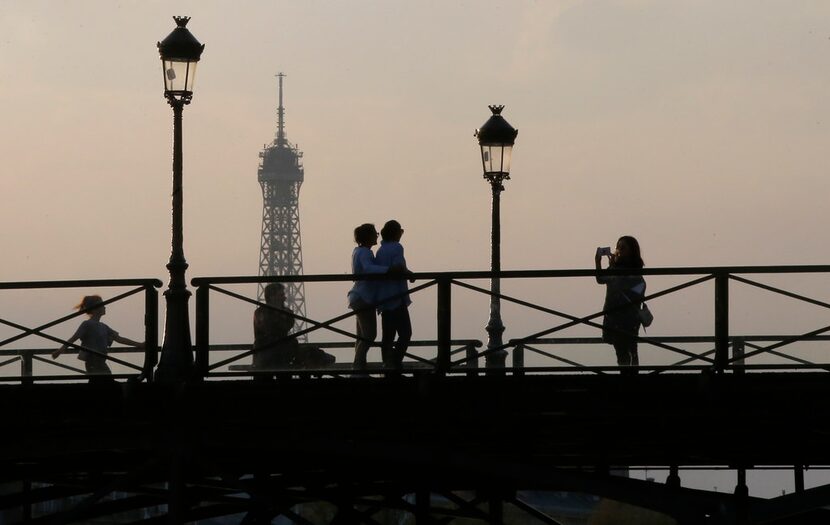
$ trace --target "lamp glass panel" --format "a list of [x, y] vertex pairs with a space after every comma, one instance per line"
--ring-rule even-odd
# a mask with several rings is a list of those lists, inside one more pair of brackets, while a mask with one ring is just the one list
[[504, 145], [502, 149], [502, 159], [501, 172], [509, 174], [511, 167], [512, 151], [513, 145]]
[[165, 91], [177, 93], [192, 92], [195, 78], [195, 73], [197, 62], [193, 61], [170, 59], [165, 59], [163, 62]]
[[510, 167], [510, 162], [512, 146], [500, 144], [481, 144], [483, 168], [485, 173], [509, 173]]

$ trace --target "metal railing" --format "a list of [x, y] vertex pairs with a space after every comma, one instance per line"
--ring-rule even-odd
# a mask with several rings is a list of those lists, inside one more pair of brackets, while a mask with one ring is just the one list
[[[679, 356], [680, 360], [661, 366], [640, 366], [639, 370], [653, 372], [710, 370], [716, 372], [743, 372], [751, 370], [830, 370], [830, 362], [815, 362], [782, 352], [782, 348], [797, 342], [821, 342], [830, 340], [830, 324], [797, 335], [730, 334], [730, 283], [737, 283], [830, 310], [830, 303], [749, 279], [749, 275], [830, 274], [830, 266], [816, 266], [710, 267], [644, 269], [640, 271], [622, 270], [543, 270], [498, 272], [498, 278], [507, 281], [513, 279], [554, 279], [595, 278], [599, 275], [629, 275], [685, 277], [690, 280], [648, 294], [642, 299], [652, 305], [659, 299], [705, 283], [714, 282], [712, 303], [714, 323], [712, 333], [702, 336], [637, 336], [639, 343]], [[488, 296], [491, 290], [469, 283], [478, 280], [488, 280], [494, 275], [489, 272], [442, 272], [411, 274], [417, 285], [409, 291], [413, 295], [430, 288], [436, 288], [436, 340], [422, 344], [435, 347], [435, 357], [427, 360], [410, 354], [410, 359], [431, 365], [438, 375], [457, 373], [473, 375], [479, 372], [478, 360], [489, 353], [507, 350], [512, 356], [512, 366], [504, 369], [505, 373], [521, 374], [530, 372], [543, 373], [620, 371], [620, 367], [585, 365], [540, 348], [582, 345], [600, 345], [603, 339], [586, 337], [550, 337], [572, 327], [585, 326], [599, 330], [606, 311], [596, 311], [588, 315], [574, 314], [503, 294], [497, 294], [503, 304], [511, 304], [546, 314], [559, 321], [548, 327], [509, 341], [501, 346], [472, 351], [470, 345], [463, 356], [459, 357], [460, 350], [452, 346], [475, 340], [452, 340], [451, 333], [453, 318], [452, 290], [461, 289]], [[211, 363], [210, 322], [210, 293], [216, 293], [254, 305], [263, 304], [221, 286], [273, 282], [349, 282], [356, 279], [377, 280], [396, 279], [388, 276], [315, 275], [311, 276], [250, 277], [206, 277], [193, 279], [192, 283], [196, 288], [196, 364], [199, 374], [204, 377], [215, 374], [218, 369], [251, 355], [251, 351]], [[292, 335], [297, 336], [321, 330], [330, 331], [355, 340], [359, 336], [333, 325], [356, 314], [352, 311], [321, 321], [295, 316], [309, 327]], [[524, 357], [528, 353], [549, 359], [563, 366], [527, 365]], [[777, 364], [748, 364], [749, 359], [759, 355], [776, 356], [786, 362]], [[697, 352], [680, 347], [679, 343], [712, 344], [712, 348]]]
[[[649, 281], [649, 293], [644, 299], [657, 312], [658, 325], [668, 319], [659, 301], [708, 282], [712, 287], [710, 307], [713, 323], [711, 331], [698, 336], [638, 335], [639, 344], [666, 357], [658, 364], [646, 362], [638, 369], [649, 373], [710, 371], [721, 372], [830, 370], [823, 344], [830, 340], [830, 324], [793, 334], [733, 333], [730, 329], [730, 301], [736, 285], [750, 288], [822, 309], [819, 318], [824, 319], [830, 302], [758, 281], [758, 276], [771, 275], [780, 280], [782, 276], [808, 275], [812, 279], [830, 277], [830, 266], [802, 266], [655, 268], [635, 272], [616, 270], [553, 270], [507, 271], [497, 273], [501, 281], [522, 280], [562, 282], [606, 275], [643, 274]], [[513, 337], [500, 347], [485, 348], [479, 340], [484, 330], [458, 338], [452, 338], [454, 319], [463, 314], [454, 308], [453, 295], [462, 292], [489, 299], [490, 290], [477, 284], [492, 278], [491, 272], [442, 272], [411, 274], [414, 283], [409, 293], [415, 295], [434, 290], [434, 298], [418, 303], [418, 309], [434, 299], [436, 324], [428, 330], [415, 329], [422, 333], [434, 328], [435, 338], [411, 342], [407, 373], [461, 374], [470, 376], [487, 371], [519, 375], [530, 373], [606, 373], [619, 371], [607, 349], [598, 365], [573, 356], [588, 356], [588, 347], [603, 347], [602, 339], [595, 336], [569, 336], [567, 330], [576, 326], [598, 333], [605, 311], [568, 313], [573, 304], [557, 307], [505, 294], [498, 294], [502, 304], [531, 311], [551, 321], [521, 337]], [[252, 308], [263, 305], [254, 299], [227, 288], [231, 286], [274, 282], [343, 283], [343, 294], [355, 279], [381, 280], [397, 278], [385, 276], [315, 275], [270, 277], [205, 277], [193, 279], [195, 293], [195, 370], [200, 378], [256, 375], [246, 361], [252, 354], [251, 344], [217, 344], [211, 341], [211, 298], [217, 294]], [[146, 346], [142, 366], [119, 358], [136, 350], [113, 348], [106, 358], [135, 372], [113, 376], [151, 381], [158, 358], [158, 290], [162, 282], [152, 279], [92, 280], [0, 283], [0, 293], [10, 290], [131, 287], [105, 301], [108, 305], [139, 293], [144, 293], [144, 326]], [[46, 333], [48, 329], [84, 314], [76, 312], [30, 328], [3, 315], [0, 324], [20, 332], [0, 342], [0, 369], [20, 363], [20, 375], [0, 376], [0, 381], [32, 382], [34, 363], [44, 363], [70, 373], [38, 375], [37, 380], [84, 379], [85, 371], [44, 357], [51, 349], [13, 348], [13, 344], [27, 337], [38, 337], [60, 346], [67, 341]], [[356, 312], [349, 310], [328, 319], [316, 320], [294, 315], [307, 326], [288, 338], [315, 332], [333, 334], [348, 340], [310, 344], [347, 353], [358, 335], [335, 325], [352, 317]], [[479, 361], [490, 352], [506, 351], [510, 357], [507, 367], [498, 370], [479, 368]], [[303, 375], [314, 372], [345, 376], [354, 370], [342, 361], [335, 366], [301, 370]], [[819, 345], [819, 359], [809, 359], [789, 350], [797, 343]], [[684, 280], [653, 292], [658, 276]], [[755, 357], [776, 358], [776, 363], [758, 363]], [[516, 326], [515, 318], [504, 317], [511, 329]], [[375, 367], [369, 372], [381, 374], [385, 370]], [[599, 303], [600, 292], [593, 295]]]
[[[311, 276], [249, 277], [209, 277], [192, 279], [192, 283], [196, 288], [196, 309], [195, 362], [197, 374], [202, 377], [214, 375], [249, 375], [257, 372], [248, 368], [233, 367], [227, 372], [216, 372], [221, 368], [251, 356], [256, 350], [249, 349], [237, 355], [215, 362], [210, 361], [211, 352], [218, 348], [210, 343], [210, 293], [214, 292], [254, 306], [268, 306], [263, 303], [219, 286], [231, 284], [261, 284], [275, 282], [348, 282], [356, 279], [379, 280], [401, 279], [400, 277], [382, 276], [316, 275]], [[474, 339], [451, 339], [450, 334], [451, 314], [449, 300], [450, 280], [445, 276], [414, 286], [408, 293], [414, 294], [437, 285], [439, 300], [437, 326], [438, 336], [436, 340], [411, 341], [409, 347], [436, 347], [438, 356], [429, 360], [410, 353], [406, 355], [424, 368], [444, 375], [449, 369], [452, 356], [464, 352], [463, 360], [472, 364], [462, 371], [472, 375], [478, 359], [476, 350], [482, 343]], [[304, 322], [307, 327], [292, 334], [284, 339], [298, 338], [313, 332], [325, 330], [355, 340], [360, 339], [357, 334], [339, 328], [333, 325], [356, 315], [355, 311], [351, 310], [333, 318], [321, 321], [292, 314], [296, 320]], [[347, 365], [314, 370], [304, 369], [304, 373], [352, 374], [359, 371]], [[313, 343], [320, 348], [352, 348], [354, 343]], [[367, 373], [386, 371], [376, 366], [368, 368]], [[273, 369], [261, 373], [271, 373]]]
[[[152, 381], [154, 369], [158, 361], [158, 288], [162, 286], [161, 280], [153, 279], [109, 279], [107, 280], [73, 280], [51, 281], [13, 282], [0, 283], [0, 292], [12, 290], [51, 290], [72, 288], [99, 290], [109, 288], [120, 288], [129, 287], [129, 289], [104, 300], [103, 305], [109, 305], [140, 293], [144, 293], [144, 330], [145, 348], [141, 351], [144, 357], [143, 364], [138, 365], [111, 355], [105, 356], [107, 360], [117, 363], [133, 371], [127, 374], [115, 374], [112, 378], [125, 378]], [[0, 341], [0, 369], [19, 362], [21, 367], [20, 375], [0, 376], [0, 381], [18, 381], [28, 385], [34, 381], [33, 371], [35, 362], [43, 363], [50, 367], [71, 371], [71, 375], [64, 374], [44, 375], [37, 376], [37, 380], [59, 380], [83, 378], [89, 375], [85, 371], [58, 361], [44, 358], [40, 355], [49, 354], [61, 345], [68, 344], [67, 340], [48, 334], [46, 330], [85, 315], [81, 310], [32, 327], [8, 319], [6, 314], [0, 316], [0, 325], [15, 329], [18, 333]], [[49, 349], [10, 348], [11, 344], [22, 340], [28, 337], [38, 337], [54, 343], [56, 347]], [[81, 347], [77, 344], [69, 344], [67, 353], [72, 354], [82, 350], [98, 354], [95, 350]], [[110, 354], [134, 353], [133, 350], [116, 348], [108, 350]]]

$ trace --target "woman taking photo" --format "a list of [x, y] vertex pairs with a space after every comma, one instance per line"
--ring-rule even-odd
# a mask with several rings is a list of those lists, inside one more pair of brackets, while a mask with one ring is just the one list
[[[637, 339], [641, 322], [639, 314], [642, 300], [645, 295], [646, 283], [641, 275], [607, 274], [603, 272], [596, 276], [597, 283], [606, 285], [606, 295], [603, 309], [605, 313], [603, 321], [603, 341], [614, 346], [618, 365], [635, 367], [639, 365]], [[597, 248], [595, 259], [596, 270], [602, 270], [602, 256], [608, 256], [608, 270], [622, 270], [626, 269], [641, 270], [644, 266], [638, 241], [632, 236], [619, 237], [614, 253], [611, 253], [609, 248]], [[636, 368], [632, 368], [629, 373], [636, 374]]]

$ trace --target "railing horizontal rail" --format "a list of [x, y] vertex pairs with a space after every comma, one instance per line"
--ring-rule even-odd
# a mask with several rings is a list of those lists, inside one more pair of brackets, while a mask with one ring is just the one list
[[[556, 345], [583, 345], [604, 344], [602, 337], [557, 337], [559, 338], [510, 339], [507, 344], [513, 346], [520, 344], [529, 345], [535, 344]], [[830, 341], [830, 335], [797, 336], [792, 334], [771, 335], [734, 335], [729, 338], [733, 340], [741, 340], [747, 343], [752, 342], [777, 342], [796, 338], [801, 341]], [[665, 343], [714, 343], [714, 336], [655, 336], [648, 339]], [[50, 355], [55, 348], [27, 348], [25, 349], [0, 349], [0, 356], [14, 356], [27, 354], [38, 355]], [[210, 344], [210, 351], [236, 351], [250, 348], [251, 343]], [[350, 349], [354, 347], [354, 343], [346, 341], [334, 341], [332, 342], [315, 342], [306, 344], [323, 348], [331, 348]], [[473, 339], [452, 339], [451, 344], [458, 347], [470, 346], [481, 348], [484, 344], [481, 340]], [[129, 354], [142, 353], [144, 351], [130, 347], [111, 347], [107, 352], [117, 354]], [[424, 340], [422, 341], [411, 341], [409, 345], [413, 347], [433, 347], [437, 344], [437, 340]], [[68, 356], [79, 353], [71, 349], [65, 352]], [[374, 341], [373, 346], [380, 346], [380, 341]]]
[[[406, 275], [408, 279], [420, 280], [425, 279], [433, 280], [441, 278], [464, 279], [489, 279], [495, 276], [508, 279], [519, 278], [563, 277], [594, 277], [599, 274], [606, 275], [694, 275], [721, 274], [767, 274], [790, 273], [830, 273], [830, 265], [784, 265], [782, 266], [727, 266], [705, 267], [670, 267], [616, 270], [574, 269], [552, 270], [513, 270], [497, 272], [481, 271], [437, 272], [418, 272]], [[281, 282], [337, 282], [359, 280], [389, 280], [400, 279], [400, 275], [317, 274], [319, 275], [287, 276], [223, 276], [197, 277], [190, 281], [195, 287], [207, 284], [239, 284]]]
[[[86, 381], [89, 377], [80, 370], [81, 374], [71, 375], [40, 375], [36, 378], [38, 382], [46, 383], [51, 382], [82, 381]], [[116, 379], [123, 379], [128, 380], [137, 378], [135, 374], [126, 374], [114, 373], [106, 376], [107, 378]], [[19, 382], [23, 379], [30, 380], [34, 378], [25, 378], [10, 376], [0, 376], [0, 382], [7, 383]]]
[[[55, 349], [55, 347], [45, 348], [31, 348], [9, 349], [0, 349], [0, 356], [9, 355], [50, 355]], [[144, 350], [126, 346], [124, 347], [110, 347], [108, 350], [108, 354], [143, 354]], [[79, 351], [76, 349], [69, 348], [61, 355], [76, 355]], [[232, 347], [237, 345], [228, 345]]]
[[71, 280], [49, 281], [0, 282], [0, 290], [25, 289], [77, 288], [96, 287], [142, 286], [151, 286], [155, 288], [160, 288], [163, 284], [159, 279], [93, 279], [91, 280]]
[[[517, 344], [521, 343], [530, 344], [597, 344], [605, 342], [601, 337], [563, 337], [557, 338], [517, 339], [511, 339], [509, 344]], [[795, 336], [791, 334], [785, 335], [734, 335], [729, 337], [734, 340], [738, 339], [748, 342], [769, 342], [787, 340], [796, 337], [802, 341], [830, 341], [830, 335], [826, 336], [817, 335], [809, 336]], [[714, 336], [655, 336], [647, 339], [667, 343], [714, 343]]]

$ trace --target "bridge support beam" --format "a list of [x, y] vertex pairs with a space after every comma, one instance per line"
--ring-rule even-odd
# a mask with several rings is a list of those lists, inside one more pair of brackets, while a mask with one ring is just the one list
[[805, 487], [804, 482], [804, 466], [800, 464], [794, 466], [794, 485], [796, 493], [800, 493], [804, 492]]
[[669, 469], [669, 474], [666, 480], [666, 485], [670, 487], [677, 488], [681, 487], [681, 481], [679, 475], [679, 469], [677, 465], [671, 465]]

